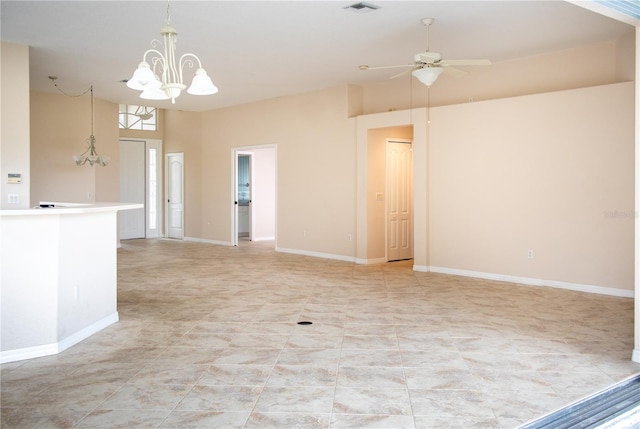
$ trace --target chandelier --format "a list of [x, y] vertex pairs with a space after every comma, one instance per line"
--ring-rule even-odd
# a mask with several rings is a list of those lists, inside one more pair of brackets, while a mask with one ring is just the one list
[[162, 37], [163, 53], [159, 49], [161, 42], [155, 39], [151, 41], [152, 48], [145, 52], [142, 59], [132, 77], [126, 82], [129, 88], [142, 91], [140, 98], [151, 100], [170, 100], [175, 105], [175, 100], [187, 86], [183, 82], [183, 70], [185, 66], [193, 68], [196, 62], [198, 66], [191, 84], [186, 92], [193, 95], [209, 95], [217, 93], [218, 89], [202, 67], [201, 61], [195, 54], [189, 53], [184, 54], [176, 61], [176, 48], [177, 32], [171, 24], [169, 9], [169, 4], [167, 4], [167, 20], [160, 33]]
[[92, 167], [95, 163], [101, 166], [105, 166], [110, 162], [110, 157], [106, 156], [102, 156], [98, 154], [95, 147], [96, 141], [93, 130], [93, 121], [94, 117], [93, 110], [93, 85], [90, 86], [91, 108], [91, 134], [86, 141], [88, 146], [86, 150], [80, 155], [73, 156], [73, 159], [78, 167], [84, 165], [88, 162]]
[[88, 92], [90, 92], [91, 133], [89, 137], [86, 141], [88, 148], [80, 155], [73, 156], [73, 159], [77, 166], [81, 166], [89, 162], [90, 166], [97, 164], [105, 167], [110, 161], [110, 157], [106, 156], [102, 156], [98, 154], [95, 147], [96, 143], [96, 140], [94, 136], [94, 112], [93, 89], [92, 85], [85, 91], [77, 95], [73, 95], [66, 92], [59, 88], [55, 81], [59, 78], [56, 76], [49, 76], [49, 78], [56, 89], [64, 95], [68, 97], [80, 97], [84, 95]]

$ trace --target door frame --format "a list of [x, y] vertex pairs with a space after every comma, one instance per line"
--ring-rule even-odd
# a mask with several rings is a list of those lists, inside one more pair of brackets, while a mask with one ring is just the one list
[[[237, 161], [238, 155], [252, 155], [250, 166], [252, 179], [253, 181], [255, 164], [254, 159], [255, 152], [266, 149], [274, 149], [276, 158], [274, 167], [275, 169], [274, 197], [275, 223], [274, 227], [275, 235], [275, 245], [277, 249], [277, 226], [278, 220], [277, 205], [277, 191], [278, 187], [277, 178], [277, 144], [265, 144], [263, 145], [257, 145], [237, 147], [232, 147], [230, 153], [231, 172], [230, 183], [230, 230], [231, 238], [230, 243], [233, 247], [238, 245], [238, 229], [237, 204], [234, 203], [237, 201]], [[253, 240], [254, 221], [254, 217], [251, 212], [252, 210], [252, 204], [249, 205], [250, 215], [250, 236]], [[254, 198], [253, 192], [255, 189], [252, 183], [252, 201]]]
[[181, 195], [183, 200], [182, 221], [182, 232], [181, 237], [176, 239], [184, 240], [185, 220], [184, 183], [184, 152], [165, 153], [165, 164], [167, 167], [164, 177], [165, 186], [164, 197], [165, 206], [164, 214], [165, 212], [164, 221], [164, 232], [163, 236], [166, 238], [169, 237], [169, 203], [168, 205], [170, 187], [169, 180], [169, 157], [180, 155], [182, 159]]
[[414, 222], [413, 237], [414, 254], [413, 259], [413, 271], [429, 272], [429, 242], [428, 238], [429, 210], [429, 189], [428, 170], [429, 166], [428, 147], [429, 124], [427, 108], [414, 108], [409, 110], [399, 111], [394, 111], [358, 116], [356, 120], [356, 257], [356, 263], [361, 264], [374, 263], [369, 259], [367, 230], [368, 222], [368, 200], [369, 196], [367, 192], [368, 154], [368, 130], [396, 126], [413, 126], [413, 173], [414, 195], [413, 207], [414, 219], [420, 219], [420, 222]]
[[386, 138], [385, 141], [385, 217], [385, 260], [389, 262], [389, 217], [389, 207], [390, 201], [388, 197], [390, 194], [388, 187], [389, 177], [389, 165], [388, 152], [390, 143], [409, 144], [412, 155], [411, 163], [410, 186], [410, 198], [411, 204], [409, 217], [410, 219], [410, 229], [409, 236], [411, 251], [410, 259], [413, 259], [414, 249], [414, 240], [413, 236], [414, 222], [414, 214], [413, 201], [414, 197], [413, 170], [413, 139], [395, 138]]

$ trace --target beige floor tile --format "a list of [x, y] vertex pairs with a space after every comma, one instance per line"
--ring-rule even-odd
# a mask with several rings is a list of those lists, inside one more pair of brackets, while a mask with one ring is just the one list
[[409, 391], [405, 388], [383, 388], [337, 387], [335, 393], [335, 398], [333, 404], [333, 412], [340, 414], [370, 414], [399, 415], [410, 416], [412, 413], [412, 405], [409, 396]]
[[186, 411], [174, 410], [162, 423], [158, 428], [165, 429], [203, 429], [220, 428], [231, 429], [235, 428], [239, 429], [243, 428], [250, 412], [246, 411], [239, 412], [209, 411]]
[[249, 429], [271, 429], [294, 428], [317, 429], [324, 429], [329, 428], [330, 418], [330, 414], [318, 414], [275, 412], [253, 412], [249, 418], [244, 428]]
[[58, 355], [5, 364], [0, 367], [0, 407], [2, 428], [100, 428], [140, 427], [169, 428], [281, 428], [286, 427], [333, 428], [512, 428], [639, 372], [640, 365], [629, 360], [633, 346], [633, 300], [571, 291], [412, 271], [412, 260], [371, 266], [275, 252], [273, 242], [242, 242], [236, 247], [160, 239], [123, 241], [118, 253], [118, 307], [120, 321]]

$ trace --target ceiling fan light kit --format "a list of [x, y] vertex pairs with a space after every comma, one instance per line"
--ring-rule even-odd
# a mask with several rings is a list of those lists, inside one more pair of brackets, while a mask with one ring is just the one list
[[414, 70], [412, 73], [413, 76], [417, 78], [420, 82], [429, 87], [436, 81], [438, 77], [443, 71], [443, 69], [439, 67], [424, 67]]
[[391, 76], [391, 78], [395, 78], [404, 75], [410, 71], [413, 76], [417, 78], [420, 82], [429, 87], [436, 81], [438, 77], [446, 68], [449, 74], [460, 76], [466, 74], [464, 70], [457, 69], [451, 66], [468, 66], [491, 65], [490, 61], [486, 59], [458, 60], [447, 60], [443, 59], [441, 53], [430, 51], [429, 46], [429, 29], [431, 25], [435, 20], [434, 18], [423, 18], [421, 21], [423, 25], [427, 27], [427, 47], [426, 51], [415, 54], [413, 63], [409, 64], [375, 67], [370, 67], [367, 65], [359, 65], [360, 70], [371, 70], [395, 68], [406, 67], [411, 67], [414, 69]]
[[[209, 95], [217, 93], [218, 89], [202, 67], [201, 61], [195, 54], [189, 53], [184, 54], [176, 61], [175, 49], [176, 49], [177, 32], [170, 24], [169, 4], [167, 4], [167, 23], [162, 28], [160, 33], [163, 39], [164, 53], [155, 48], [161, 43], [155, 39], [151, 41], [152, 48], [143, 53], [143, 60], [139, 64], [132, 76], [127, 82], [127, 86], [132, 89], [142, 91], [140, 98], [151, 100], [163, 100], [170, 99], [174, 105], [175, 100], [187, 86], [183, 82], [183, 70], [186, 65], [193, 68], [196, 63], [198, 67], [192, 82], [186, 92], [192, 95]], [[156, 69], [160, 69], [160, 78], [156, 73]], [[151, 66], [146, 58], [150, 57]]]

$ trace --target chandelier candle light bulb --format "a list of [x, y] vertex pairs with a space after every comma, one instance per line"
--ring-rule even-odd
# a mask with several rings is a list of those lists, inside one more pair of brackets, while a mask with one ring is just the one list
[[[142, 91], [140, 98], [154, 100], [163, 100], [170, 99], [174, 105], [175, 100], [187, 86], [183, 82], [183, 70], [186, 65], [193, 68], [196, 63], [198, 67], [191, 84], [186, 92], [193, 95], [209, 95], [217, 93], [218, 89], [202, 67], [201, 61], [195, 54], [187, 53], [181, 56], [177, 63], [175, 51], [176, 47], [177, 33], [174, 27], [170, 25], [169, 4], [167, 10], [167, 23], [161, 30], [164, 48], [164, 54], [155, 48], [161, 43], [155, 39], [151, 41], [152, 48], [145, 52], [142, 60], [127, 83], [128, 88]], [[160, 77], [156, 74], [156, 70], [160, 72]], [[146, 59], [150, 57], [150, 62]]]

